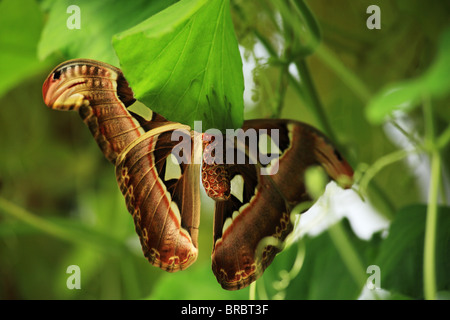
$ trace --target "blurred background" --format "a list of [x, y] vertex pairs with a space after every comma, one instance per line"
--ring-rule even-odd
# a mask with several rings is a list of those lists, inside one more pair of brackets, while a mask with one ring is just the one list
[[[114, 168], [104, 157], [77, 114], [52, 111], [43, 104], [41, 88], [46, 76], [58, 63], [73, 58], [90, 58], [120, 66], [111, 44], [111, 36], [137, 24], [175, 1], [76, 1], [81, 10], [81, 29], [67, 29], [70, 1], [2, 0], [0, 4], [0, 299], [248, 299], [252, 293], [248, 288], [237, 292], [228, 292], [221, 289], [211, 270], [213, 203], [202, 194], [202, 206], [198, 261], [186, 271], [169, 274], [150, 265], [143, 256], [131, 217], [115, 181]], [[377, 124], [369, 121], [366, 113], [373, 96], [389, 84], [422, 77], [438, 58], [441, 35], [450, 25], [450, 3], [445, 1], [389, 0], [290, 1], [231, 0], [231, 11], [244, 65], [245, 91], [245, 118], [291, 118], [312, 124], [327, 133], [354, 167], [358, 179], [374, 164], [381, 166], [368, 185], [364, 203], [355, 191], [326, 190], [338, 215], [359, 216], [360, 220], [351, 218], [351, 229], [362, 238], [369, 239], [373, 232], [386, 229], [399, 210], [409, 205], [427, 202], [430, 161], [426, 152], [414, 152], [396, 161], [386, 157], [387, 164], [377, 162], [386, 155], [415, 148], [425, 135], [426, 127], [422, 108], [396, 112], [390, 120]], [[435, 136], [443, 136], [444, 145], [441, 149], [442, 171], [440, 202], [448, 202], [448, 126], [450, 122], [449, 94], [440, 94], [432, 99]], [[66, 284], [69, 265], [79, 265], [81, 272], [81, 290], [69, 290]], [[381, 29], [368, 29], [366, 23], [371, 14], [365, 11], [373, 3], [381, 9]], [[284, 298], [322, 298], [327, 296], [305, 295], [302, 290], [291, 289]], [[297, 259], [300, 251], [295, 250], [290, 258], [279, 258], [280, 262]], [[268, 279], [279, 273], [268, 271]], [[359, 297], [353, 293], [339, 298]], [[299, 16], [292, 7], [303, 11]]]

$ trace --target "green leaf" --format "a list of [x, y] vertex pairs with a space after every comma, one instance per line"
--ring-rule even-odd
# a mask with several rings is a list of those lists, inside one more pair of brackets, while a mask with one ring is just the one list
[[47, 67], [47, 63], [43, 63], [37, 59], [36, 53], [37, 45], [43, 24], [43, 16], [37, 3], [33, 0], [16, 1], [12, 0], [5, 0], [0, 3], [0, 71], [0, 96], [24, 79], [36, 74]]
[[115, 36], [113, 40], [114, 47], [120, 60], [121, 67], [137, 98], [154, 111], [161, 114], [170, 120], [184, 123], [193, 127], [194, 121], [202, 120], [203, 131], [209, 128], [223, 129], [240, 127], [243, 120], [243, 82], [242, 63], [230, 13], [229, 0], [183, 0], [129, 30]]
[[[118, 60], [111, 43], [112, 36], [117, 33], [127, 29], [174, 3], [176, 0], [160, 0], [148, 1], [144, 0], [126, 1], [96, 1], [82, 0], [75, 2], [67, 0], [48, 1], [49, 15], [48, 20], [44, 28], [38, 50], [39, 57], [42, 59], [56, 52], [62, 52], [68, 58], [88, 58], [103, 61], [118, 66]], [[69, 29], [67, 26], [67, 20], [72, 16], [72, 12], [67, 13], [67, 8], [74, 3], [80, 8], [80, 29]]]
[[[381, 275], [381, 287], [395, 293], [402, 294], [417, 299], [423, 299], [423, 266], [424, 240], [426, 220], [426, 205], [413, 205], [405, 208], [398, 212], [390, 228], [388, 236], [380, 247], [380, 253], [376, 263], [380, 267]], [[440, 207], [438, 214], [438, 218], [435, 253], [436, 261], [437, 291], [450, 291], [450, 276], [449, 272], [450, 268], [450, 207]]]
[[440, 40], [438, 54], [434, 62], [423, 75], [414, 79], [402, 81], [389, 85], [379, 92], [370, 102], [366, 110], [366, 117], [373, 123], [380, 123], [395, 110], [409, 111], [418, 105], [423, 97], [433, 97], [438, 98], [444, 96], [450, 92], [450, 82], [447, 80], [450, 73], [450, 28], [447, 28], [443, 33]]

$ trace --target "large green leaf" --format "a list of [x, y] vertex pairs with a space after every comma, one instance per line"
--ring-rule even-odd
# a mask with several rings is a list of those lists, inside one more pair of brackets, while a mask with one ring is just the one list
[[[381, 286], [389, 291], [409, 296], [418, 299], [423, 299], [423, 266], [424, 240], [426, 220], [426, 205], [413, 205], [405, 208], [398, 212], [390, 228], [388, 236], [380, 247], [380, 253], [375, 264], [379, 265], [381, 272]], [[437, 291], [450, 291], [450, 285], [450, 207], [441, 207], [438, 213], [438, 220], [436, 236], [436, 246], [435, 251], [436, 261]]]
[[183, 0], [129, 30], [115, 36], [113, 40], [114, 47], [120, 60], [121, 67], [137, 98], [153, 110], [163, 115], [170, 120], [184, 123], [193, 126], [195, 120], [202, 120], [203, 131], [209, 128], [238, 128], [243, 122], [243, 84], [242, 63], [230, 13], [229, 0]]
[[[48, 20], [44, 28], [38, 49], [39, 57], [44, 58], [55, 52], [61, 52], [68, 58], [88, 58], [103, 61], [118, 66], [118, 60], [111, 43], [111, 39], [114, 34], [127, 29], [174, 3], [177, 0], [158, 0], [148, 1], [144, 0], [124, 1], [96, 1], [82, 0], [75, 2], [68, 0], [59, 0], [57, 1], [48, 1], [43, 5], [49, 10], [49, 15]], [[73, 13], [67, 13], [67, 8], [74, 3], [80, 8], [80, 29], [69, 29], [67, 26], [67, 21]]]

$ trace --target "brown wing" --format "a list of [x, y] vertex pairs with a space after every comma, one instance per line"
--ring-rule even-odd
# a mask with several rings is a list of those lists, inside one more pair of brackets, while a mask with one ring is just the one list
[[[172, 163], [171, 150], [179, 141], [171, 141], [171, 133], [178, 129], [186, 129], [182, 125], [169, 122], [154, 112], [146, 119], [126, 109], [135, 101], [133, 94], [120, 70], [107, 64], [93, 60], [79, 59], [65, 62], [55, 68], [44, 82], [43, 89], [44, 102], [54, 110], [77, 110], [90, 130], [103, 153], [116, 167], [116, 174], [119, 186], [126, 200], [127, 206], [134, 219], [135, 225], [145, 255], [151, 263], [167, 271], [181, 270], [189, 266], [197, 258], [197, 242], [200, 207], [197, 175], [199, 167], [195, 165]], [[185, 139], [193, 143], [188, 130]]]
[[[140, 237], [144, 253], [151, 263], [167, 271], [176, 271], [185, 269], [197, 259], [197, 242], [200, 206], [199, 191], [199, 165], [183, 163], [179, 164], [176, 159], [171, 156], [173, 148], [177, 145], [179, 141], [172, 141], [173, 126], [171, 124], [149, 131], [120, 154], [116, 164], [116, 174], [120, 188], [125, 197], [128, 209], [133, 214], [136, 230]], [[191, 139], [190, 134], [187, 130], [185, 139]]]
[[[212, 254], [212, 265], [213, 271], [222, 287], [229, 290], [235, 290], [245, 287], [258, 278], [272, 261], [280, 248], [261, 241], [265, 238], [275, 240], [275, 242], [284, 241], [293, 228], [289, 213], [299, 203], [309, 200], [304, 183], [304, 171], [312, 165], [322, 165], [331, 179], [338, 179], [342, 174], [351, 180], [353, 173], [351, 168], [324, 136], [310, 126], [299, 122], [287, 120], [253, 120], [244, 122], [243, 131], [265, 129], [268, 137], [277, 132], [276, 149], [280, 156], [265, 166], [260, 164], [240, 164], [226, 165], [231, 182], [231, 195], [227, 201], [216, 201], [214, 229], [214, 246]], [[252, 156], [247, 143], [244, 148], [236, 148], [234, 152], [245, 153], [249, 162]], [[262, 152], [259, 141], [262, 136], [258, 134], [258, 158]], [[272, 175], [262, 174], [262, 169], [272, 170]], [[233, 190], [233, 179], [237, 180]]]

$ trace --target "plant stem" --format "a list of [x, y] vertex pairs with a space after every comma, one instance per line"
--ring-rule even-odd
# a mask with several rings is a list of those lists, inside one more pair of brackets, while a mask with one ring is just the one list
[[445, 147], [450, 141], [450, 125], [449, 125], [437, 140], [437, 147], [440, 149]]
[[438, 201], [440, 181], [441, 165], [441, 160], [438, 147], [436, 143], [435, 132], [433, 118], [433, 112], [430, 100], [428, 96], [423, 97], [423, 103], [425, 130], [425, 146], [430, 148], [431, 160], [431, 170], [426, 221], [424, 245], [423, 270], [424, 292], [425, 299], [432, 300], [436, 299], [436, 267], [435, 263], [436, 233], [438, 209]]
[[382, 157], [378, 159], [368, 168], [359, 182], [360, 190], [363, 194], [367, 194], [367, 190], [370, 182], [378, 173], [380, 171], [384, 168], [391, 164], [401, 160], [405, 158], [408, 154], [410, 153], [406, 150], [401, 149], [393, 152]]
[[91, 229], [76, 229], [57, 224], [47, 219], [42, 218], [11, 202], [4, 198], [0, 197], [0, 211], [14, 219], [21, 221], [35, 228], [59, 239], [75, 244], [93, 247], [107, 253], [116, 254], [129, 251], [125, 244], [122, 241], [111, 236]]
[[272, 113], [272, 118], [280, 118], [285, 98], [288, 85], [287, 86], [288, 79], [288, 75], [289, 71], [287, 65], [286, 65], [281, 68], [278, 82], [275, 100], [275, 105], [274, 110]]
[[365, 270], [355, 249], [348, 238], [346, 233], [342, 226], [340, 221], [334, 225], [329, 228], [329, 232], [332, 239], [343, 261], [353, 278], [358, 288], [363, 288], [366, 282]]
[[24, 222], [38, 229], [56, 237], [68, 241], [73, 242], [74, 239], [67, 233], [65, 229], [58, 226], [50, 222], [35, 215], [5, 199], [0, 197], [0, 210], [11, 217]]
[[432, 300], [436, 299], [436, 273], [435, 258], [436, 236], [436, 232], [438, 209], [438, 197], [440, 180], [441, 162], [439, 152], [435, 150], [432, 154], [431, 163], [431, 171], [429, 195], [427, 211], [425, 235], [424, 254], [424, 293], [425, 299]]
[[308, 68], [306, 63], [304, 59], [298, 59], [295, 63], [301, 78], [301, 81], [305, 89], [304, 91], [307, 95], [310, 103], [308, 104], [313, 108], [310, 108], [319, 124], [324, 132], [334, 143], [338, 143], [337, 137], [335, 135], [329, 122], [323, 107], [312, 79]]
[[[322, 38], [321, 32], [317, 20], [305, 2], [301, 0], [289, 0], [290, 4], [297, 16], [302, 17], [304, 24], [307, 28], [309, 30], [311, 39], [310, 40], [309, 47], [313, 48], [319, 43]], [[299, 28], [302, 29], [302, 27]]]

